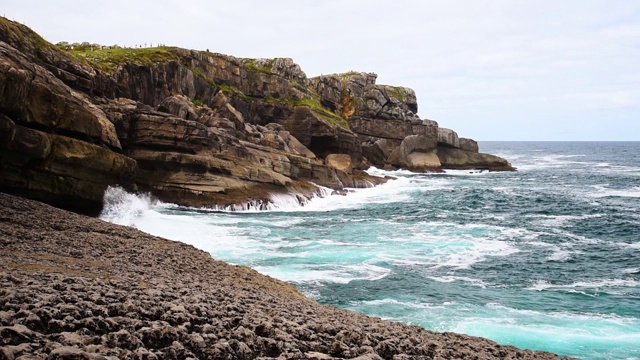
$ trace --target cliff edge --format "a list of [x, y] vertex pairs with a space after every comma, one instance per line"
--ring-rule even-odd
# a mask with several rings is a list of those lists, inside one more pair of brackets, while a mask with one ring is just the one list
[[102, 206], [102, 197], [107, 186], [117, 184], [131, 191], [147, 191], [164, 201], [191, 206], [241, 207], [248, 202], [258, 206], [268, 203], [272, 194], [293, 194], [303, 201], [323, 186], [338, 190], [348, 187], [367, 187], [386, 181], [363, 172], [371, 166], [390, 169], [406, 168], [415, 171], [439, 171], [447, 168], [501, 170], [514, 170], [506, 160], [479, 152], [475, 141], [458, 137], [456, 132], [438, 126], [437, 122], [418, 118], [415, 93], [411, 89], [376, 84], [376, 74], [348, 73], [309, 78], [291, 59], [245, 59], [208, 52], [169, 47], [129, 49], [88, 45], [71, 49], [50, 44], [24, 25], [0, 17], [0, 189], [43, 201], [65, 208], [89, 214], [97, 214]]

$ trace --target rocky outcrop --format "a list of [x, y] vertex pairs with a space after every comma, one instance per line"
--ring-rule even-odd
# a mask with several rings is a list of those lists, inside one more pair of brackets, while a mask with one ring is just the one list
[[437, 155], [443, 167], [450, 169], [479, 170], [502, 171], [513, 171], [514, 169], [508, 161], [500, 157], [488, 154], [479, 153], [448, 147], [439, 147], [437, 150]]
[[405, 138], [400, 145], [398, 152], [398, 163], [403, 167], [415, 171], [438, 171], [442, 167], [436, 152], [436, 140], [434, 136], [420, 135], [410, 135]]
[[347, 154], [331, 154], [326, 157], [325, 162], [328, 166], [346, 173], [352, 173], [353, 169], [351, 161], [351, 157]]
[[490, 340], [451, 333], [436, 333], [423, 328], [370, 317], [318, 303], [303, 296], [291, 285], [260, 274], [246, 267], [229, 265], [212, 259], [209, 254], [182, 243], [161, 239], [133, 229], [70, 213], [38, 203], [0, 193], [0, 357], [4, 359], [185, 359], [189, 358], [212, 359], [416, 359], [556, 359], [556, 355], [500, 345]]
[[[339, 190], [345, 187], [369, 186], [382, 181], [361, 171], [372, 165], [387, 168], [406, 168], [415, 171], [437, 171], [447, 167], [477, 167], [503, 170], [509, 168], [489, 158], [467, 155], [454, 159], [458, 152], [448, 152], [444, 161], [439, 148], [448, 147], [477, 153], [477, 144], [471, 139], [460, 141], [454, 131], [438, 127], [438, 122], [419, 118], [415, 92], [407, 88], [376, 84], [377, 74], [351, 72], [310, 78], [290, 59], [243, 59], [221, 54], [175, 48], [133, 49], [116, 49], [68, 53], [48, 43], [25, 26], [0, 17], [0, 139], [0, 164], [3, 168], [0, 184], [3, 188], [79, 211], [95, 213], [101, 204], [101, 195], [109, 184], [119, 184], [129, 189], [149, 191], [162, 200], [193, 206], [229, 206], [248, 201], [268, 202], [272, 193], [297, 193], [308, 197], [316, 188], [309, 182]], [[345, 171], [326, 160], [331, 153], [349, 156], [352, 171]]]
[[418, 172], [441, 171], [456, 162], [455, 168], [462, 166], [470, 168], [478, 167], [494, 170], [513, 169], [509, 166], [495, 166], [495, 162], [482, 163], [483, 157], [475, 157], [463, 156], [457, 159], [452, 158], [458, 152], [449, 152], [449, 157], [444, 161], [438, 157], [438, 149], [447, 147], [479, 153], [476, 141], [469, 139], [460, 140], [456, 132], [450, 129], [441, 128], [435, 120], [423, 119], [416, 115], [418, 108], [414, 91], [407, 88], [376, 84], [377, 74], [350, 72], [351, 73], [327, 75], [309, 79], [310, 83], [321, 97], [323, 105], [341, 115], [348, 121], [349, 127], [357, 136], [360, 142], [362, 155], [365, 159], [363, 163], [390, 169], [403, 168]]
[[[331, 152], [350, 153], [356, 161], [361, 157], [355, 134], [335, 124], [339, 117], [323, 108], [303, 106], [317, 100], [307, 85], [306, 75], [290, 59], [252, 60], [179, 49], [161, 49], [148, 53], [132, 52], [130, 60], [122, 63], [95, 63], [89, 67], [47, 43], [25, 26], [2, 19], [0, 26], [1, 73], [0, 78], [0, 136], [6, 140], [0, 146], [0, 162], [6, 169], [0, 178], [0, 185], [15, 193], [24, 194], [81, 212], [94, 213], [100, 210], [103, 192], [108, 185], [120, 184], [131, 190], [149, 191], [162, 200], [193, 206], [234, 205], [257, 200], [268, 202], [273, 193], [297, 193], [308, 197], [317, 189], [307, 181], [338, 189], [344, 186], [378, 181], [362, 174], [346, 175], [324, 164], [322, 157]], [[244, 112], [237, 110], [233, 103], [243, 107]], [[272, 116], [263, 117], [270, 110]]]
[[479, 152], [479, 148], [478, 144], [475, 140], [467, 138], [459, 138], [459, 148], [466, 151], [477, 153]]
[[450, 129], [439, 127], [437, 134], [437, 141], [439, 146], [445, 147], [460, 148], [460, 144], [458, 134], [454, 131]]
[[135, 189], [136, 161], [117, 152], [122, 148], [115, 127], [103, 113], [82, 94], [71, 89], [45, 68], [33, 62], [21, 52], [4, 42], [0, 42], [0, 137], [4, 140], [0, 144], [0, 166], [2, 170], [0, 185], [3, 189], [26, 196], [46, 200], [54, 204], [79, 211], [96, 214], [101, 210], [103, 194], [108, 185], [117, 183], [130, 189]]

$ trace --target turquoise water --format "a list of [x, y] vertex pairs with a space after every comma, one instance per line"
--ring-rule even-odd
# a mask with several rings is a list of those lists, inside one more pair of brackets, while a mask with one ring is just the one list
[[377, 188], [358, 190], [346, 196], [330, 196], [313, 200], [302, 208], [287, 196], [274, 199], [273, 210], [233, 212], [185, 209], [166, 204], [151, 204], [146, 198], [130, 196], [125, 204], [111, 198], [112, 207], [102, 217], [168, 238], [183, 241], [210, 252], [214, 258], [251, 267], [263, 273], [295, 284], [302, 292], [322, 302], [372, 315], [418, 325], [437, 331], [451, 331], [485, 337], [524, 348], [545, 350], [586, 359], [640, 359], [640, 143], [507, 143], [481, 143], [481, 150], [508, 158], [520, 171], [511, 173], [455, 171], [441, 174], [388, 173], [373, 169], [374, 173], [395, 175], [398, 179]]

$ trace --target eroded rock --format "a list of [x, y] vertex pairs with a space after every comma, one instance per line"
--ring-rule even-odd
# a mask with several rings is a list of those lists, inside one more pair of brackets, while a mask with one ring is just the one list
[[[207, 253], [183, 243], [161, 239], [139, 231], [71, 213], [40, 203], [0, 193], [0, 315], [0, 321], [7, 324], [0, 327], [0, 355], [5, 358], [98, 359], [138, 358], [143, 359], [232, 358], [328, 359], [333, 358], [380, 359], [405, 358], [556, 359], [556, 355], [499, 345], [489, 340], [459, 334], [430, 332], [422, 328], [370, 317], [318, 303], [303, 296], [291, 285], [260, 274], [246, 267], [229, 265], [215, 260]], [[39, 328], [19, 323], [35, 311], [43, 322], [58, 325]]]

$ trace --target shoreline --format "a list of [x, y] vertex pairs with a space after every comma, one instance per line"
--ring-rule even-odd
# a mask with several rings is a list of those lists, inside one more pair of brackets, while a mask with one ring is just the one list
[[238, 358], [325, 359], [338, 358], [383, 359], [402, 358], [487, 358], [555, 359], [556, 355], [546, 352], [535, 352], [502, 345], [486, 339], [451, 333], [436, 333], [423, 328], [379, 319], [321, 304], [303, 296], [290, 284], [262, 275], [247, 267], [228, 265], [189, 245], [152, 236], [137, 230], [61, 210], [41, 203], [0, 193], [0, 332], [2, 340], [0, 351], [7, 359], [31, 354], [38, 358], [49, 356], [56, 358]]

